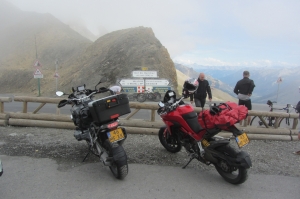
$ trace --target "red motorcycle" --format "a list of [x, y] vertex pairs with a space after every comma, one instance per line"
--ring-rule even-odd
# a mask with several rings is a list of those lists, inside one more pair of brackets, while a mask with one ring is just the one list
[[[247, 171], [252, 165], [250, 157], [248, 153], [240, 150], [230, 145], [230, 138], [228, 139], [216, 135], [221, 131], [224, 130], [231, 132], [240, 148], [246, 145], [249, 141], [246, 133], [239, 130], [233, 125], [229, 123], [224, 125], [216, 126], [213, 128], [204, 128], [205, 124], [200, 124], [203, 120], [204, 112], [198, 116], [193, 107], [188, 104], [184, 104], [183, 99], [188, 97], [193, 91], [185, 89], [183, 97], [176, 99], [176, 95], [174, 91], [167, 91], [165, 95], [164, 100], [159, 103], [158, 113], [162, 119], [166, 126], [160, 128], [159, 133], [159, 140], [166, 150], [173, 153], [179, 152], [183, 145], [190, 157], [190, 159], [183, 169], [194, 159], [195, 159], [207, 165], [213, 164], [220, 175], [228, 182], [234, 184], [240, 184], [246, 181], [248, 176]], [[216, 119], [218, 116], [218, 111], [219, 107], [216, 106], [210, 110], [210, 114], [214, 114]], [[242, 116], [240, 120], [244, 119], [247, 116]]]

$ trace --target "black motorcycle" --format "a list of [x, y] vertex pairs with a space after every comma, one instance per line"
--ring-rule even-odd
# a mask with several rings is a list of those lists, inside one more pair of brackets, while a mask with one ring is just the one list
[[118, 118], [121, 116], [131, 112], [129, 106], [128, 98], [126, 94], [113, 95], [96, 100], [92, 100], [95, 94], [106, 92], [110, 90], [104, 87], [97, 89], [98, 85], [106, 81], [106, 78], [102, 78], [99, 83], [95, 86], [95, 90], [86, 89], [85, 85], [79, 86], [76, 88], [72, 88], [73, 93], [69, 94], [66, 94], [60, 91], [55, 92], [58, 96], [69, 95], [67, 100], [61, 100], [58, 105], [58, 109], [68, 104], [72, 105], [71, 112], [71, 117], [76, 127], [74, 134], [74, 136], [78, 141], [85, 140], [88, 145], [89, 151], [83, 160], [84, 161], [90, 153], [98, 156], [105, 166], [109, 166], [111, 171], [116, 178], [121, 179], [125, 178], [128, 173], [127, 155], [122, 145], [127, 136], [125, 128], [119, 127], [119, 122]]

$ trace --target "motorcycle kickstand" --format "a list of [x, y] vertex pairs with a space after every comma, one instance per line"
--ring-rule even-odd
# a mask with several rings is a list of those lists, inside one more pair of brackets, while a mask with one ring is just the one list
[[89, 151], [84, 158], [82, 162], [84, 162], [90, 153], [91, 149], [91, 146], [90, 146], [88, 151]]
[[181, 168], [184, 169], [185, 169], [192, 160], [196, 158], [195, 157], [191, 157], [187, 164], [186, 165]]

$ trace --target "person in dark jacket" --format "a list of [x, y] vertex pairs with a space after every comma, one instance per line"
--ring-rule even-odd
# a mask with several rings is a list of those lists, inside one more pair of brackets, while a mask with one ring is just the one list
[[[237, 103], [240, 105], [244, 105], [249, 109], [247, 110], [252, 110], [252, 105], [251, 100], [250, 98], [254, 89], [255, 85], [253, 80], [249, 79], [250, 74], [249, 71], [244, 71], [243, 74], [243, 79], [239, 80], [236, 85], [234, 89], [234, 93], [238, 95], [239, 102]], [[250, 124], [251, 116], [248, 116], [247, 121], [248, 119], [248, 125]], [[242, 126], [242, 121], [240, 123]]]
[[207, 95], [208, 94], [209, 101], [213, 100], [212, 99], [212, 95], [211, 90], [209, 84], [210, 83], [206, 80], [205, 79], [205, 75], [204, 73], [200, 73], [199, 78], [197, 80], [199, 84], [199, 85], [197, 89], [194, 93], [195, 94], [190, 95], [190, 101], [192, 105], [194, 100], [195, 102], [196, 107], [202, 107], [202, 110], [205, 104]]

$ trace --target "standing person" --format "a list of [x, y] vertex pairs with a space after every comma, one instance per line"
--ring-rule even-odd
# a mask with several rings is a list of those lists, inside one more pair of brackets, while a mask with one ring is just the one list
[[200, 72], [199, 77], [197, 80], [199, 84], [198, 88], [197, 89], [194, 93], [195, 94], [190, 95], [190, 101], [192, 105], [193, 103], [193, 99], [194, 99], [196, 107], [200, 107], [203, 109], [204, 106], [206, 101], [207, 93], [210, 103], [212, 99], [212, 95], [211, 90], [209, 84], [210, 83], [206, 80], [205, 79], [205, 74]]
[[122, 90], [122, 87], [117, 85], [113, 86], [109, 88], [111, 95], [120, 94]]
[[[249, 109], [247, 110], [252, 110], [252, 105], [251, 100], [250, 98], [254, 89], [255, 85], [253, 80], [249, 79], [250, 74], [249, 71], [244, 71], [243, 74], [243, 79], [239, 80], [236, 85], [234, 89], [234, 93], [238, 95], [239, 102], [237, 103], [240, 105], [244, 105]], [[247, 119], [248, 125], [249, 125], [251, 120], [251, 116], [248, 116]], [[240, 121], [240, 125], [242, 125], [242, 121]]]

